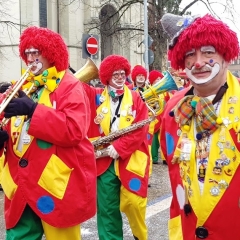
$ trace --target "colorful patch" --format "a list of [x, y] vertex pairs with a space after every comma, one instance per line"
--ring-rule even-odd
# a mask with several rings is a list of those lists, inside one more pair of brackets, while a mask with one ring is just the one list
[[43, 196], [39, 198], [37, 202], [37, 207], [41, 213], [46, 214], [47, 214], [51, 213], [54, 209], [55, 205], [53, 199], [49, 196]]
[[46, 71], [43, 71], [42, 75], [43, 77], [47, 77], [49, 73], [48, 70], [44, 70]]
[[166, 142], [167, 154], [168, 156], [172, 154], [174, 150], [174, 140], [173, 136], [166, 132], [165, 138], [166, 136]]
[[130, 190], [135, 191], [139, 191], [141, 186], [141, 181], [139, 179], [135, 178], [134, 178], [130, 180], [129, 185]]
[[53, 145], [51, 143], [38, 139], [36, 141], [39, 148], [43, 149], [47, 149], [51, 147]]
[[101, 103], [100, 98], [101, 94], [97, 94], [95, 98], [96, 105], [99, 106], [100, 106]]

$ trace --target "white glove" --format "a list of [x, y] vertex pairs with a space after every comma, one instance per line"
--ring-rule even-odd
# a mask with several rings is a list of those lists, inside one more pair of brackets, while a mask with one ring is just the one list
[[108, 154], [111, 158], [116, 159], [120, 156], [119, 155], [117, 151], [116, 150], [113, 145], [109, 145], [111, 146], [108, 146], [107, 150], [108, 148]]

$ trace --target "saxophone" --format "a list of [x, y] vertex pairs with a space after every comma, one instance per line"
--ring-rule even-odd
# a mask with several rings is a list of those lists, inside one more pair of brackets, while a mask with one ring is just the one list
[[154, 110], [147, 104], [146, 105], [151, 113], [148, 119], [143, 120], [133, 124], [128, 127], [115, 131], [111, 133], [106, 136], [102, 137], [91, 142], [95, 150], [95, 155], [96, 159], [99, 158], [103, 157], [108, 156], [108, 150], [107, 148], [103, 148], [104, 145], [108, 144], [122, 136], [123, 136], [132, 132], [137, 129], [141, 128], [147, 124], [148, 124], [154, 120], [155, 120], [156, 116], [156, 114]]

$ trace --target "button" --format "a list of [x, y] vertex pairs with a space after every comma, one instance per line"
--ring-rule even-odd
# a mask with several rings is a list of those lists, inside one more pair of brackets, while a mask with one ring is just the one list
[[26, 159], [22, 158], [21, 160], [20, 158], [19, 165], [20, 167], [24, 168], [28, 165], [28, 161]]
[[196, 229], [195, 233], [198, 238], [203, 239], [207, 238], [208, 236], [208, 231], [205, 227], [201, 226], [200, 226], [197, 228]]

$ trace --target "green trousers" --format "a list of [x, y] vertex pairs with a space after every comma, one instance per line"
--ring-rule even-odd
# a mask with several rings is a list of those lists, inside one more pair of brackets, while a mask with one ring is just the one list
[[118, 177], [115, 172], [114, 166], [114, 162], [113, 160], [110, 166], [102, 175], [98, 177], [97, 182], [97, 223], [99, 239], [102, 240], [123, 240], [123, 232], [122, 227], [123, 225], [121, 211], [125, 214], [128, 219], [129, 224], [133, 234], [137, 239], [142, 240], [147, 240], [147, 236], [148, 232], [145, 220], [147, 201], [147, 199], [130, 192], [122, 186], [120, 181]]
[[28, 205], [27, 205], [20, 219], [15, 227], [6, 231], [6, 240], [41, 240], [44, 232], [42, 226], [41, 220], [31, 209]]
[[158, 162], [159, 156], [159, 148], [160, 146], [158, 136], [159, 136], [159, 132], [158, 130], [155, 134], [154, 132], [152, 143], [151, 148], [152, 162], [154, 163]]
[[98, 177], [97, 182], [97, 221], [99, 240], [123, 240], [122, 222], [122, 218], [121, 213], [119, 208], [120, 204], [120, 189], [121, 183], [115, 173], [114, 166], [114, 162], [113, 160], [110, 166], [107, 171]]

